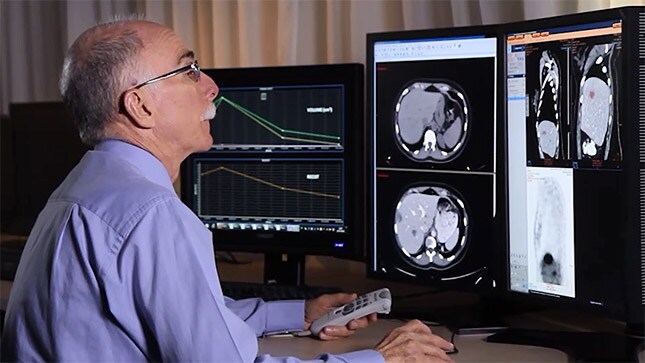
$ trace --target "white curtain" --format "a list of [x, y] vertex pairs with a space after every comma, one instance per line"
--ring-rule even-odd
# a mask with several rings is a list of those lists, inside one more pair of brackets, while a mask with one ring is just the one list
[[74, 39], [83, 31], [97, 22], [109, 19], [119, 14], [141, 13], [149, 19], [171, 26], [197, 54], [201, 65], [206, 68], [221, 67], [282, 65], [348, 62], [365, 62], [365, 33], [388, 31], [500, 23], [627, 5], [645, 5], [645, 0], [349, 0], [83, 0], [29, 1], [0, 1], [0, 104], [2, 113], [8, 113], [8, 103], [60, 100], [57, 84], [64, 53]]

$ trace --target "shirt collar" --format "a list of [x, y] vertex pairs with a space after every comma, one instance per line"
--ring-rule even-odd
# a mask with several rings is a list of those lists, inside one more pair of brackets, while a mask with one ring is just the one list
[[174, 187], [166, 169], [161, 161], [148, 151], [138, 146], [120, 140], [112, 139], [108, 139], [101, 142], [94, 147], [95, 151], [105, 152], [114, 155], [127, 161], [139, 169], [146, 178], [174, 192]]

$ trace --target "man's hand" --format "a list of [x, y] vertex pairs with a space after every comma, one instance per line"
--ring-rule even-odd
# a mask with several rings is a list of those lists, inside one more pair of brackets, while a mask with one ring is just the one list
[[454, 348], [451, 343], [432, 333], [429, 327], [418, 320], [412, 320], [404, 325], [394, 329], [379, 343], [376, 345], [375, 350], [382, 354], [385, 359], [386, 363], [413, 362], [454, 362], [445, 352]]
[[[338, 293], [336, 294], [328, 294], [322, 295], [314, 299], [305, 301], [305, 309], [304, 326], [305, 330], [309, 329], [313, 321], [324, 315], [330, 310], [350, 302], [357, 298], [357, 294]], [[376, 313], [361, 318], [352, 320], [344, 326], [327, 326], [320, 332], [319, 337], [322, 340], [332, 340], [350, 336], [355, 333], [355, 330], [366, 327], [368, 324], [377, 320]]]

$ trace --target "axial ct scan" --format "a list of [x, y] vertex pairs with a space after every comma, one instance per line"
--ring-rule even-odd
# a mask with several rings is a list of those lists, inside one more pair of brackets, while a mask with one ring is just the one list
[[396, 106], [395, 131], [400, 147], [408, 157], [416, 161], [448, 162], [458, 156], [466, 139], [469, 123], [469, 113], [468, 102], [465, 95], [456, 84], [416, 81], [404, 89], [399, 96]]
[[394, 225], [395, 234], [397, 243], [407, 262], [418, 268], [447, 268], [454, 264], [464, 249], [468, 228], [468, 218], [463, 202], [457, 195], [442, 187], [421, 186], [408, 189], [397, 203]]

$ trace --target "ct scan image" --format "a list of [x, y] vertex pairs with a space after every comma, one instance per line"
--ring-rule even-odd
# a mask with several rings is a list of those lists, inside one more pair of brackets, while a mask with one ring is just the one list
[[581, 160], [589, 159], [618, 161], [622, 160], [622, 146], [620, 142], [620, 127], [618, 109], [617, 105], [619, 84], [617, 77], [620, 54], [620, 47], [613, 43], [605, 43], [572, 48], [572, 76], [576, 81], [573, 86], [574, 114], [574, 128], [573, 133], [576, 157]]
[[494, 172], [496, 82], [495, 57], [482, 58], [442, 59], [403, 62], [379, 63], [376, 68], [375, 81], [375, 141], [376, 163], [378, 167], [396, 168]]
[[567, 155], [565, 148], [568, 128], [566, 122], [566, 104], [564, 99], [567, 74], [565, 54], [560, 48], [547, 46], [534, 49], [527, 53], [526, 79], [529, 104], [527, 131], [529, 138], [534, 140], [533, 149], [529, 155], [536, 155], [538, 159], [565, 159]]
[[395, 133], [398, 144], [404, 154], [414, 160], [422, 162], [447, 162], [457, 157], [462, 150], [467, 138], [469, 126], [469, 102], [460, 86], [454, 82], [443, 81], [414, 80], [400, 92], [395, 108]]
[[394, 233], [398, 247], [406, 261], [415, 267], [425, 269], [434, 268], [443, 269], [448, 267], [455, 262], [464, 249], [468, 230], [468, 222], [469, 218], [461, 198], [446, 188], [434, 186], [417, 186], [409, 189], [404, 192], [397, 204], [393, 224]]
[[529, 253], [529, 289], [566, 296], [574, 296], [574, 280], [573, 205], [573, 178], [572, 169], [540, 168], [529, 168], [528, 172], [527, 197], [527, 205]]
[[458, 174], [443, 172], [420, 173], [407, 170], [384, 170], [378, 172], [374, 200], [376, 223], [374, 232], [378, 271], [403, 279], [413, 279], [428, 285], [471, 287], [479, 283], [489, 282], [494, 278], [489, 265], [494, 262], [490, 259], [497, 254], [492, 243], [495, 195], [494, 176], [469, 173]]

